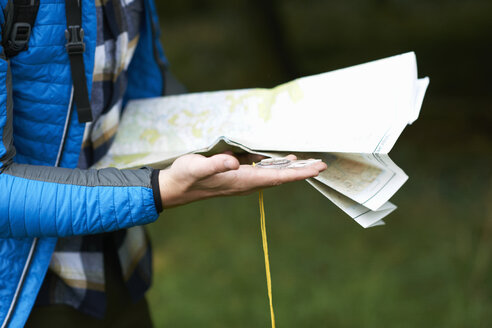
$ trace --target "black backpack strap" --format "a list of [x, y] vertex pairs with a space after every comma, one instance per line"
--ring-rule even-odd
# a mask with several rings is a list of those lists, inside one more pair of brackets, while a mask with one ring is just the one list
[[83, 54], [85, 51], [85, 44], [83, 40], [84, 36], [84, 32], [82, 28], [82, 0], [65, 0], [65, 5], [67, 28], [65, 32], [65, 36], [67, 40], [66, 46], [66, 50], [69, 56], [74, 90], [74, 102], [77, 108], [79, 122], [83, 123], [92, 121], [92, 113], [88, 93]]
[[39, 7], [40, 0], [10, 0], [5, 9], [5, 24], [3, 29], [2, 44], [7, 57], [13, 57], [27, 49], [31, 32], [35, 22]]

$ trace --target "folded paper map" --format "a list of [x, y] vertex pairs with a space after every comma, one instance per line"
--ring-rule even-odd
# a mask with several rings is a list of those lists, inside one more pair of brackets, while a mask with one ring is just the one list
[[329, 168], [308, 182], [362, 226], [367, 227], [384, 224], [382, 219], [397, 207], [388, 201], [409, 177], [387, 155], [406, 126], [417, 119], [429, 79], [418, 79], [415, 54], [411, 52], [331, 72], [300, 78], [271, 89], [250, 89], [196, 93], [132, 101], [128, 103], [123, 113], [114, 142], [107, 154], [94, 166], [98, 168], [106, 167], [131, 168], [146, 166], [165, 168], [181, 155], [189, 153], [198, 153], [209, 155], [229, 150], [259, 154], [271, 157], [282, 157], [293, 152], [300, 159], [318, 158], [326, 162]]

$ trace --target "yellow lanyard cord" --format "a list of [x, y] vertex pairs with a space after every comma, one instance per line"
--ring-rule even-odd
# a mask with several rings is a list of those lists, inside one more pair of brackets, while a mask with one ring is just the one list
[[[275, 328], [275, 319], [272, 300], [272, 296], [271, 279], [269, 259], [268, 253], [268, 249], [266, 229], [265, 216], [263, 197], [263, 192], [261, 189], [259, 192], [259, 200], [260, 218], [260, 222], [262, 238], [263, 250], [264, 254], [266, 275], [268, 295], [269, 301], [272, 328]], [[254, 168], [255, 164], [253, 161], [252, 165]]]
[[271, 280], [269, 260], [268, 251], [267, 237], [266, 230], [265, 217], [263, 197], [263, 192], [261, 189], [259, 192], [259, 202], [260, 214], [261, 228], [263, 248], [265, 263], [266, 276], [268, 293], [270, 309], [271, 319], [272, 328], [275, 328], [275, 319], [272, 300], [272, 295]]

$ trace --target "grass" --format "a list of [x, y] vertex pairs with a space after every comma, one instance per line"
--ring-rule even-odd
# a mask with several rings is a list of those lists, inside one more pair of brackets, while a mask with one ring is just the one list
[[[492, 241], [492, 212], [487, 200], [491, 199], [490, 174], [470, 178], [458, 158], [439, 162], [438, 166], [431, 168], [415, 164], [410, 180], [393, 199], [400, 208], [387, 219], [388, 226], [364, 230], [304, 182], [265, 191], [265, 199], [275, 310], [279, 327], [487, 327], [491, 325], [492, 285], [488, 279], [491, 273], [490, 261]], [[260, 238], [257, 194], [245, 197], [214, 199], [166, 211], [150, 229], [155, 249], [155, 282], [149, 296], [155, 322], [158, 327], [248, 327], [267, 326], [269, 321], [265, 277]], [[431, 155], [415, 150], [402, 149], [394, 159], [404, 167], [405, 159], [419, 164], [419, 159], [438, 160]], [[472, 154], [464, 154], [470, 161], [479, 160]]]

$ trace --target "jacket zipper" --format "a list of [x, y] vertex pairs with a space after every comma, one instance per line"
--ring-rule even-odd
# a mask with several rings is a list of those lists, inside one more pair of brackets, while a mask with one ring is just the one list
[[[4, 321], [1, 328], [6, 328], [9, 323], [11, 319], [16, 305], [21, 292], [35, 252], [36, 250], [39, 239], [38, 237], [34, 237], [31, 245], [30, 250], [23, 269], [20, 279], [13, 297], [8, 311]], [[54, 167], [59, 167], [61, 161], [65, 143], [68, 133], [72, 111], [73, 111], [73, 99], [74, 89], [72, 85], [69, 104], [64, 127], [63, 133], [55, 163]], [[10, 60], [8, 60], [9, 73], [10, 75]]]

